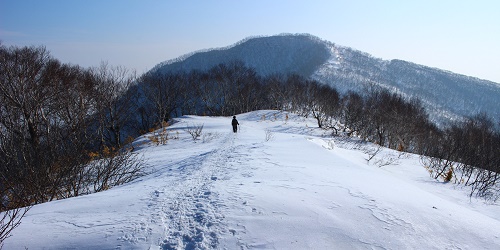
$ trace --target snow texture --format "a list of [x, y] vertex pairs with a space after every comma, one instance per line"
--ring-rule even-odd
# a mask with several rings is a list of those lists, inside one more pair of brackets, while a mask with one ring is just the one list
[[[207, 117], [185, 116], [169, 128], [171, 138], [166, 145], [155, 146], [144, 136], [134, 141], [136, 147], [148, 160], [148, 175], [131, 183], [99, 193], [37, 205], [31, 209], [21, 224], [5, 242], [4, 249], [258, 249], [500, 249], [500, 206], [469, 198], [465, 190], [433, 180], [419, 163], [418, 156], [384, 149], [368, 161], [370, 152], [374, 152], [374, 146], [336, 137], [326, 136], [325, 131], [314, 127], [315, 121], [276, 111], [259, 111], [236, 116], [241, 124], [238, 134], [231, 131], [231, 117]], [[203, 135], [195, 141], [185, 129], [203, 123]]]

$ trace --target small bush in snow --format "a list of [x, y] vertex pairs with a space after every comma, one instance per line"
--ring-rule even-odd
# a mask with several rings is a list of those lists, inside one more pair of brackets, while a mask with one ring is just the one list
[[435, 157], [431, 157], [422, 156], [421, 161], [430, 174], [431, 178], [437, 179], [440, 177], [444, 179], [449, 171], [451, 171], [451, 169], [453, 162], [449, 160], [437, 158]]
[[373, 159], [374, 159], [375, 156], [382, 151], [382, 147], [378, 145], [374, 146], [376, 147], [365, 147], [362, 151], [368, 155], [367, 162], [368, 163]]
[[267, 129], [265, 131], [265, 141], [269, 141], [273, 139], [274, 137], [274, 133], [271, 131]]
[[453, 167], [450, 167], [450, 168], [444, 178], [444, 182], [450, 182], [452, 180], [453, 176]]
[[217, 133], [204, 133], [202, 137], [202, 142], [204, 143], [208, 143], [212, 141], [214, 139], [219, 137], [220, 135]]
[[201, 136], [203, 129], [204, 124], [199, 124], [195, 125], [189, 126], [184, 130], [187, 132], [191, 135], [194, 141], [195, 141]]
[[176, 132], [171, 138], [171, 139], [178, 140], [179, 138], [179, 133], [177, 130]]
[[117, 186], [131, 181], [143, 175], [144, 159], [140, 156], [127, 149], [120, 149], [118, 150], [105, 148], [102, 152], [97, 155], [94, 155], [95, 159], [87, 165], [85, 167], [84, 176], [82, 176], [84, 181], [82, 184], [81, 188], [86, 189], [87, 193], [104, 191], [114, 186]]
[[166, 145], [168, 141], [169, 137], [169, 131], [165, 128], [167, 127], [163, 127], [162, 129], [156, 132], [153, 132], [153, 134], [147, 138], [156, 145], [158, 146], [161, 145]]
[[21, 208], [18, 208], [6, 211], [1, 214], [0, 227], [0, 250], [2, 247], [2, 243], [3, 245], [4, 240], [11, 236], [11, 232], [17, 227], [21, 224], [21, 219], [23, 218], [30, 208], [31, 207], [25, 207]]

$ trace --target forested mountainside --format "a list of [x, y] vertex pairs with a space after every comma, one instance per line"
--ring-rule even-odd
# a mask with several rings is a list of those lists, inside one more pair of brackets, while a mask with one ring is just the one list
[[246, 39], [226, 48], [209, 50], [191, 53], [182, 57], [161, 63], [151, 70], [153, 71], [166, 72], [173, 72], [197, 70], [205, 71], [221, 63], [228, 63], [236, 61], [242, 61], [249, 67], [254, 68], [259, 75], [265, 76], [276, 73], [284, 73], [282, 74], [295, 73], [307, 77], [311, 75], [316, 71], [318, 66], [321, 65], [329, 59], [330, 55], [328, 46], [320, 39], [309, 36], [275, 36], [271, 37], [262, 37]]
[[347, 47], [338, 45], [307, 34], [292, 35], [285, 34], [276, 36], [249, 38], [227, 47], [196, 52], [171, 60], [160, 63], [150, 71], [164, 73], [189, 72], [193, 70], [205, 71], [219, 64], [240, 61], [248, 67], [254, 68], [258, 75], [265, 76], [276, 74], [286, 75], [296, 74], [317, 80], [323, 83], [335, 87], [341, 94], [349, 91], [364, 92], [375, 86], [384, 88], [397, 93], [409, 99], [415, 97], [421, 100], [434, 121], [438, 123], [446, 123], [452, 119], [474, 116], [482, 111], [498, 122], [500, 115], [500, 84], [439, 69], [416, 64], [400, 60], [384, 60], [374, 57], [369, 54]]

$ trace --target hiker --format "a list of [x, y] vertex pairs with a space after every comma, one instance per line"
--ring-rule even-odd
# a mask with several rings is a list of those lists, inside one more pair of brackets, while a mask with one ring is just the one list
[[236, 121], [236, 116], [233, 116], [232, 122], [233, 132], [236, 133], [237, 131], [237, 127], [239, 124], [237, 120]]

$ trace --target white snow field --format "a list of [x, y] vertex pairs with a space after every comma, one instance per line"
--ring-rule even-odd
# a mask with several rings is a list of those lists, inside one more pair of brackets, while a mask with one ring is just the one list
[[[166, 145], [154, 146], [145, 136], [136, 139], [137, 149], [148, 161], [148, 175], [127, 184], [104, 192], [37, 205], [30, 210], [22, 223], [5, 242], [4, 249], [274, 249], [500, 249], [500, 206], [469, 197], [466, 190], [431, 179], [417, 156], [384, 149], [368, 162], [369, 156], [376, 146], [329, 136], [327, 131], [315, 128], [316, 121], [277, 111], [259, 111], [236, 116], [240, 123], [240, 131], [235, 134], [231, 131], [231, 117], [207, 117], [187, 116], [180, 118], [169, 129], [170, 139]], [[204, 124], [201, 137], [195, 142], [185, 128]]]

